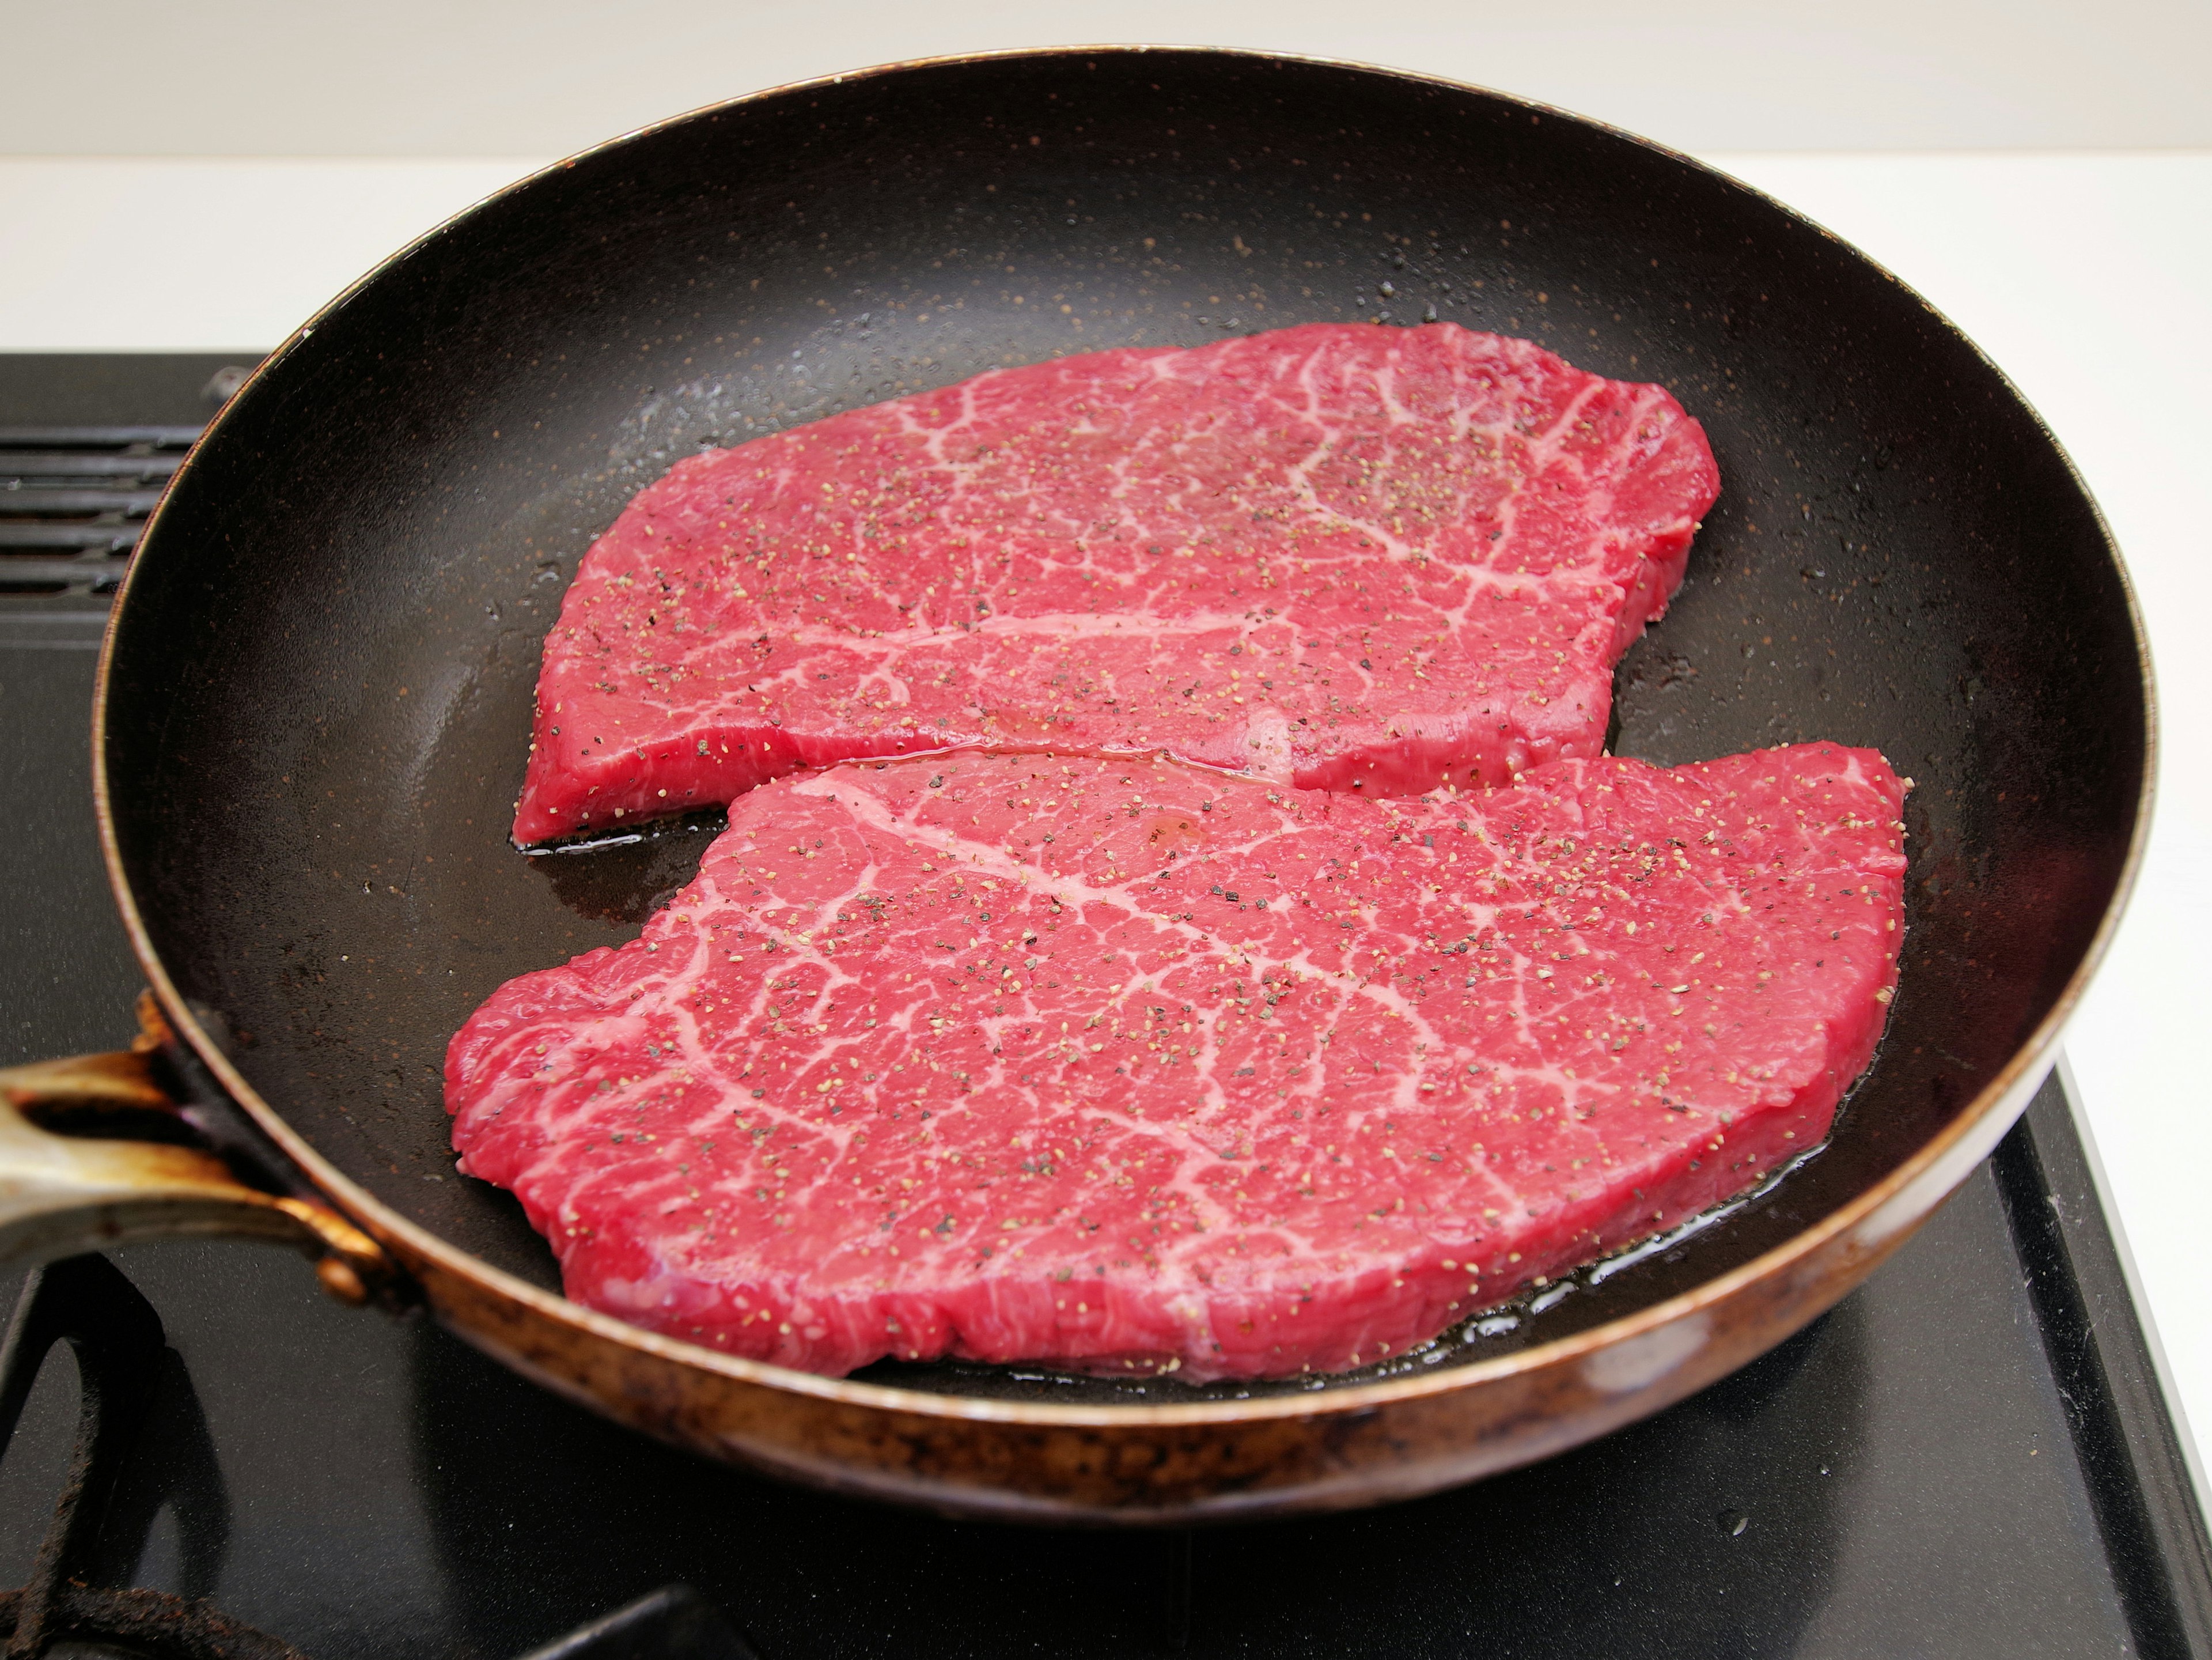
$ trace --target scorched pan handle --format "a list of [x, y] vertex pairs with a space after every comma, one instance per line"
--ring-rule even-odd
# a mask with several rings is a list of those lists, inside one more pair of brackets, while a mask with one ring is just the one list
[[[159, 1015], [142, 1005], [147, 1032], [131, 1050], [87, 1055], [0, 1069], [0, 1268], [26, 1265], [163, 1237], [250, 1237], [293, 1245], [313, 1257], [324, 1287], [343, 1301], [360, 1304], [395, 1280], [394, 1265], [374, 1240], [336, 1213], [309, 1200], [266, 1192], [241, 1182], [222, 1159], [198, 1146], [149, 1140], [116, 1139], [116, 1133], [174, 1123], [180, 1133], [189, 1130], [158, 1073]], [[62, 1134], [44, 1126], [50, 1122], [93, 1133]]]

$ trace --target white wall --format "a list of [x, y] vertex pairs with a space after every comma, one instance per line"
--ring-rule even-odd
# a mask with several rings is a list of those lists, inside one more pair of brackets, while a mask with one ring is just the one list
[[771, 85], [920, 55], [1060, 43], [1235, 44], [1421, 69], [1550, 101], [1689, 149], [2139, 149], [2212, 147], [2212, 6], [2203, 0], [1070, 0], [1049, 6], [999, 0], [382, 0], [341, 6], [312, 0], [0, 0], [0, 155], [531, 155], [565, 154], [659, 117]]

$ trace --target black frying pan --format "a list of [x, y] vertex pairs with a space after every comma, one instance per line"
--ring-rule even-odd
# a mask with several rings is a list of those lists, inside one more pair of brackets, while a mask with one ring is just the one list
[[[333, 303], [238, 394], [178, 476], [117, 602], [100, 695], [97, 765], [117, 891], [170, 1022], [314, 1187], [379, 1243], [321, 1226], [357, 1275], [390, 1271], [471, 1338], [563, 1391], [684, 1444], [830, 1483], [971, 1511], [1157, 1519], [1364, 1502], [1522, 1462], [1656, 1408], [1777, 1341], [1870, 1272], [1993, 1144], [2035, 1083], [2116, 915], [2146, 824], [2150, 733], [2146, 658], [2125, 579], [2100, 516], [2055, 441], [1991, 365], [1918, 298], [1845, 245], [1729, 179], [1632, 137], [1510, 99], [1404, 75], [1218, 52], [1085, 51], [929, 63], [784, 90], [689, 116], [547, 170], [433, 233]], [[1909, 928], [1889, 1037], [1821, 1158], [1680, 1251], [1589, 1286], [1513, 1333], [1334, 1382], [1327, 1389], [1041, 1379], [975, 1367], [884, 1365], [850, 1383], [803, 1377], [658, 1340], [560, 1302], [553, 1261], [507, 1195], [453, 1173], [439, 1076], [447, 1037], [503, 979], [623, 939], [693, 870], [710, 825], [691, 820], [624, 848], [527, 859], [507, 846], [542, 637], [581, 554], [632, 494], [680, 456], [1004, 364], [1128, 344], [1188, 344], [1299, 321], [1433, 316], [1532, 338], [1594, 372], [1665, 382], [1707, 429], [1725, 478], [1673, 608], [1620, 666], [1616, 747], [1665, 764], [1813, 738], [1877, 746], [1911, 775]]]

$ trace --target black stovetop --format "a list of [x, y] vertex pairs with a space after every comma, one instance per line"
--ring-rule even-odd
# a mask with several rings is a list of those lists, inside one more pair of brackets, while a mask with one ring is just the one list
[[[687, 1582], [721, 1610], [761, 1656], [1536, 1656], [2212, 1655], [2212, 1591], [2202, 1529], [2064, 1098], [2053, 1081], [1990, 1162], [1872, 1282], [1769, 1357], [1662, 1416], [1538, 1467], [1449, 1494], [1358, 1514], [1185, 1534], [1111, 1535], [959, 1523], [842, 1500], [702, 1463], [607, 1425], [526, 1384], [431, 1324], [339, 1307], [296, 1257], [248, 1244], [178, 1243], [118, 1250], [111, 1259], [150, 1301], [167, 1332], [144, 1425], [124, 1463], [87, 1578], [203, 1597], [313, 1657], [513, 1657], [660, 1586]], [[139, 982], [111, 909], [94, 842], [84, 738], [104, 600], [92, 578], [56, 593], [0, 594], [0, 782], [14, 824], [0, 849], [0, 1064], [125, 1043]], [[0, 359], [0, 425], [198, 423], [200, 388], [222, 359]], [[0, 1586], [27, 1578], [76, 1432], [76, 1383], [64, 1349], [42, 1371], [0, 1471]]]

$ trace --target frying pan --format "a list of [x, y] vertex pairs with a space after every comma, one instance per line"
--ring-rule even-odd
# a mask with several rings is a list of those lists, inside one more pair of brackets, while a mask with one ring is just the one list
[[[1403, 73], [1217, 52], [1084, 50], [927, 62], [791, 88], [696, 112], [562, 163], [501, 192], [396, 256], [301, 329], [235, 397], [176, 476], [114, 605], [97, 700], [94, 761], [106, 858], [155, 1001], [139, 1050], [18, 1071], [0, 1134], [9, 1250], [46, 1256], [169, 1231], [246, 1231], [305, 1244], [339, 1295], [413, 1304], [548, 1387], [680, 1445], [842, 1489], [975, 1515], [1158, 1523], [1358, 1505], [1428, 1491], [1548, 1455], [1670, 1403], [1754, 1357], [1832, 1304], [1899, 1245], [1994, 1145], [2034, 1086], [2114, 925], [2147, 829], [2153, 736], [2144, 639], [2116, 549], [2066, 457], [1997, 370], [1925, 303], [1847, 246], [1730, 179], [1646, 143], [1537, 105]], [[617, 848], [526, 859], [507, 844], [541, 641], [581, 554], [632, 494], [682, 455], [1008, 363], [1126, 344], [1187, 344], [1298, 321], [1436, 317], [1535, 339], [1592, 371], [1666, 383], [1706, 426], [1726, 480], [1678, 600], [1620, 666], [1615, 747], [1663, 764], [1814, 738], [1875, 745], [1914, 778], [1903, 977], [1883, 1049], [1817, 1158], [1686, 1237], [1429, 1350], [1346, 1377], [1206, 1388], [939, 1364], [825, 1380], [689, 1347], [564, 1302], [550, 1257], [506, 1195], [454, 1174], [439, 1080], [447, 1036], [505, 978], [624, 938], [694, 868], [712, 824], [692, 818]]]

